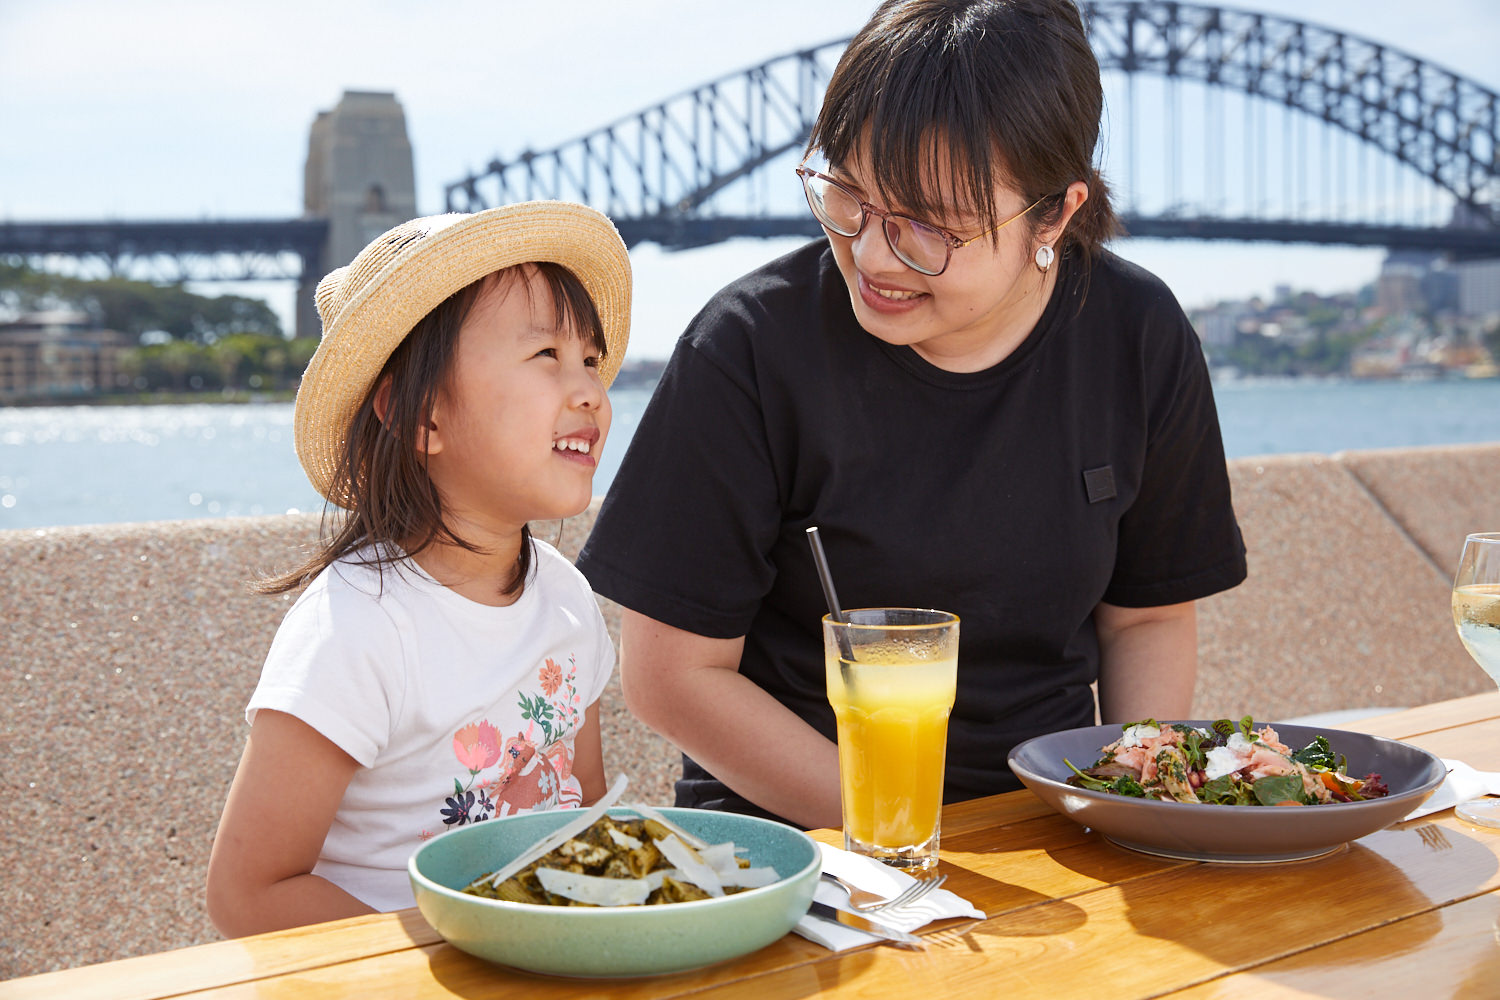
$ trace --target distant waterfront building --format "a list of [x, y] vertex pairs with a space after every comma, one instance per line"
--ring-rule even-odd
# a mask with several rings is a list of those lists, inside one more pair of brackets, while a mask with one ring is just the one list
[[1424, 281], [1440, 255], [1421, 251], [1391, 251], [1385, 258], [1376, 281], [1376, 306], [1388, 315], [1424, 312], [1428, 305], [1423, 288]]
[[1500, 261], [1468, 261], [1454, 263], [1451, 267], [1457, 278], [1457, 293], [1458, 309], [1461, 315], [1477, 318], [1486, 318], [1500, 315]]
[[[1500, 316], [1500, 260], [1455, 261], [1448, 269], [1454, 275], [1456, 307], [1459, 315], [1482, 320]], [[1471, 228], [1485, 225], [1464, 205], [1458, 204], [1448, 225], [1457, 228]]]
[[115, 384], [120, 353], [133, 345], [125, 333], [94, 327], [85, 312], [55, 310], [24, 314], [12, 321], [0, 322], [0, 402], [12, 402], [26, 398], [88, 395], [109, 389]]
[[1254, 313], [1245, 302], [1221, 302], [1216, 305], [1194, 310], [1190, 314], [1190, 319], [1205, 349], [1209, 350], [1233, 347], [1241, 320]]

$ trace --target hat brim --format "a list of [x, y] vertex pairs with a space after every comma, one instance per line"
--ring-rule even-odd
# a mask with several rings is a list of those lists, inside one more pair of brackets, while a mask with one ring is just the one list
[[[314, 487], [333, 504], [348, 507], [347, 485], [334, 482], [349, 425], [392, 352], [423, 317], [455, 292], [492, 273], [521, 263], [547, 261], [564, 266], [579, 279], [596, 304], [607, 348], [598, 369], [606, 388], [618, 373], [628, 343], [631, 297], [631, 275], [627, 248], [606, 216], [586, 206], [567, 202], [543, 201], [508, 205], [469, 215], [439, 216], [424, 220], [426, 230], [409, 238], [333, 316], [324, 315], [324, 335], [299, 385], [293, 417], [297, 456]], [[348, 267], [330, 273], [319, 286], [320, 310], [328, 282], [350, 280], [349, 269], [359, 270], [367, 253], [412, 230], [409, 222], [377, 239]]]

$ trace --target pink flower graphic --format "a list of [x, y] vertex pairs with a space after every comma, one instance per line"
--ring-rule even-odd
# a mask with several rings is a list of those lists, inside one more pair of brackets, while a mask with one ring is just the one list
[[544, 692], [549, 696], [555, 694], [563, 682], [563, 676], [560, 666], [550, 658], [546, 658], [544, 667], [539, 670], [539, 679]]
[[455, 735], [453, 742], [454, 753], [461, 765], [473, 773], [494, 765], [501, 757], [500, 736], [495, 727], [486, 721], [481, 721], [461, 728]]

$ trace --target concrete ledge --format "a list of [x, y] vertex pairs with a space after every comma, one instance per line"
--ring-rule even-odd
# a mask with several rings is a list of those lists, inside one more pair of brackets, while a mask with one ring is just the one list
[[[1230, 464], [1235, 504], [1248, 550], [1249, 579], [1241, 586], [1200, 603], [1200, 669], [1194, 704], [1195, 715], [1209, 717], [1250, 713], [1267, 720], [1369, 707], [1414, 705], [1489, 690], [1491, 683], [1457, 642], [1449, 606], [1451, 577], [1465, 533], [1481, 529], [1483, 513], [1466, 510], [1470, 494], [1455, 494], [1447, 484], [1463, 475], [1476, 496], [1500, 496], [1500, 444], [1466, 451], [1462, 472], [1446, 471], [1426, 485], [1425, 472], [1442, 466], [1449, 449], [1322, 456], [1284, 456], [1238, 460]], [[1376, 472], [1392, 504], [1382, 503], [1357, 472]], [[1448, 551], [1440, 563], [1416, 538], [1429, 538], [1434, 552]]]
[[[254, 575], [285, 568], [317, 537], [317, 515], [0, 532], [0, 556], [8, 570], [0, 604], [5, 630], [5, 669], [0, 674], [1, 845], [11, 867], [0, 899], [9, 922], [0, 940], [0, 979], [215, 940], [200, 891], [215, 826], [244, 739], [243, 706], [255, 684], [264, 653], [289, 601], [251, 594], [243, 584]], [[1229, 466], [1249, 552], [1250, 580], [1202, 603], [1196, 715], [1252, 714], [1267, 719], [1418, 704], [1491, 689], [1457, 642], [1448, 612], [1448, 582], [1465, 532], [1500, 529], [1500, 444], [1237, 460]], [[647, 801], [670, 801], [678, 754], [624, 711], [616, 676], [602, 702], [606, 763], [629, 774], [635, 792]], [[574, 556], [594, 521], [592, 510], [562, 524], [536, 525], [537, 534]], [[617, 639], [619, 609], [600, 602]]]

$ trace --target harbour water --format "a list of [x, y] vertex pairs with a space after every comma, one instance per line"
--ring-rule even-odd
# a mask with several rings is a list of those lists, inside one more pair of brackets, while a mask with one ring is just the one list
[[[321, 509], [321, 500], [308, 484], [293, 451], [291, 403], [0, 408], [0, 530], [86, 524], [268, 514]], [[1245, 380], [1219, 383], [1214, 387], [1228, 457], [1500, 441], [1500, 379], [1482, 380], [1382, 381]], [[596, 493], [605, 493], [650, 395], [649, 388], [612, 391], [614, 425], [596, 481]]]

